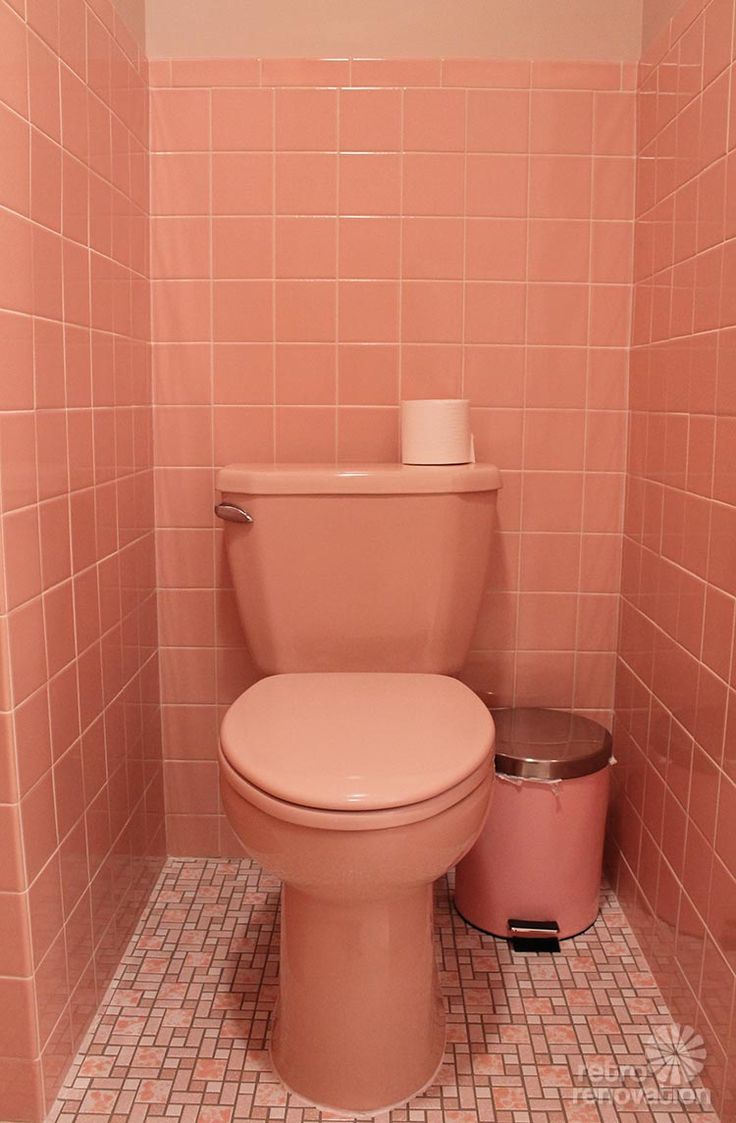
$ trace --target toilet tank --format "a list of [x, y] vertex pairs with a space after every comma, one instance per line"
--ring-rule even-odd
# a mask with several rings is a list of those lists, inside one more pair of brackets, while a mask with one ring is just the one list
[[[237, 465], [221, 468], [216, 479], [222, 502], [216, 510], [225, 518], [225, 546], [242, 625], [253, 660], [264, 674], [313, 671], [385, 671], [453, 674], [460, 669], [467, 654], [483, 590], [500, 479], [498, 469], [490, 465], [433, 466], [375, 465]], [[228, 521], [241, 518], [239, 508], [253, 521]]]

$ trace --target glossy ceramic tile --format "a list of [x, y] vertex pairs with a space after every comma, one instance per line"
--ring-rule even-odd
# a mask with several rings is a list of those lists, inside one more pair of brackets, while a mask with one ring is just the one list
[[[230, 60], [157, 62], [152, 148], [153, 355], [158, 518], [167, 553], [159, 556], [159, 581], [173, 595], [190, 588], [192, 579], [222, 602], [230, 583], [211, 524], [212, 469], [229, 460], [390, 460], [398, 457], [397, 403], [402, 397], [470, 396], [477, 454], [505, 470], [493, 564], [467, 677], [505, 702], [522, 697], [545, 704], [573, 705], [607, 721], [612, 703], [614, 634], [611, 607], [618, 588], [632, 245], [635, 96], [631, 71], [608, 64], [416, 60], [256, 60], [238, 76]], [[251, 680], [232, 601], [193, 633], [182, 631], [175, 597], [163, 596], [160, 609], [166, 711], [178, 727], [177, 709], [195, 702], [214, 714]], [[197, 811], [169, 805], [170, 838], [186, 842], [187, 821], [207, 845], [226, 830], [217, 808], [214, 775], [202, 774], [190, 786], [213, 785]], [[185, 751], [165, 733], [167, 760], [180, 778], [198, 761], [213, 763], [216, 744], [210, 724]], [[548, 593], [545, 621], [531, 632], [536, 594]], [[522, 574], [528, 554], [540, 558], [532, 587]], [[568, 534], [559, 560], [550, 536]], [[188, 555], [175, 558], [176, 540], [188, 543]]]
[[734, 768], [734, 606], [733, 381], [732, 227], [727, 200], [733, 196], [733, 130], [728, 127], [729, 97], [733, 113], [733, 2], [687, 3], [641, 62], [639, 95], [634, 307], [630, 389], [630, 438], [622, 577], [622, 612], [617, 681], [616, 754], [621, 763], [612, 826], [611, 868], [616, 871], [618, 891], [675, 1015], [696, 1025], [709, 1043], [708, 1078], [718, 1090], [724, 1118], [733, 1118], [736, 1107], [733, 1006], [736, 977], [730, 928], [736, 911], [736, 855], [733, 848]]
[[[49, 1122], [180, 1119], [185, 1121], [288, 1120], [297, 1123], [346, 1117], [312, 1108], [284, 1089], [270, 1067], [268, 1049], [269, 1024], [278, 990], [279, 886], [249, 861], [170, 860], [49, 1117]], [[652, 1033], [671, 1033], [671, 1018], [628, 924], [611, 892], [605, 893], [602, 917], [584, 935], [564, 943], [561, 956], [516, 955], [505, 944], [469, 928], [452, 909], [446, 878], [436, 885], [436, 947], [448, 1020], [448, 1048], [436, 1083], [406, 1106], [378, 1117], [386, 1123], [476, 1123], [494, 1120], [503, 1123], [623, 1123], [635, 1119], [642, 1123], [718, 1123], [697, 1081], [688, 1091], [692, 1103], [670, 1102], [653, 1079], [645, 1051]]]
[[145, 61], [108, 0], [10, 4], [2, 0], [0, 11], [4, 57], [0, 75], [0, 130], [3, 153], [0, 199], [5, 249], [0, 287], [4, 365], [0, 398], [2, 565], [0, 684], [2, 785], [0, 789], [1, 919], [0, 964], [5, 1030], [0, 1039], [0, 1117], [38, 1120], [52, 1100], [157, 871], [163, 846], [157, 676], [150, 377], [149, 373], [147, 103]]

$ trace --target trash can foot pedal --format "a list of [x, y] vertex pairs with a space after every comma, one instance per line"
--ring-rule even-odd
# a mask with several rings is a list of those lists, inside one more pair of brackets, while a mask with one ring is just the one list
[[543, 952], [556, 953], [561, 951], [558, 935], [560, 926], [554, 921], [527, 921], [519, 919], [508, 919], [508, 929], [511, 934], [510, 941], [513, 951], [521, 953]]

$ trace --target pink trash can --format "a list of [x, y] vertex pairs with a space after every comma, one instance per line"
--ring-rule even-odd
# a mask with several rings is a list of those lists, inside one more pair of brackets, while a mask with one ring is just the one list
[[489, 815], [480, 838], [456, 869], [455, 905], [464, 920], [491, 935], [514, 940], [519, 950], [541, 950], [540, 940], [554, 941], [578, 935], [594, 922], [598, 914], [611, 754], [611, 734], [597, 722], [565, 712], [532, 708], [492, 709], [496, 730], [496, 777]]

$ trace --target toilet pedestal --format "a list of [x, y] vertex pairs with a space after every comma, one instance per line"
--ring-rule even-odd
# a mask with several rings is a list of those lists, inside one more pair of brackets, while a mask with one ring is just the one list
[[321, 1107], [367, 1113], [383, 1110], [405, 1101], [431, 1083], [444, 1056], [445, 1016], [440, 992], [433, 940], [433, 885], [426, 884], [404, 888], [386, 899], [327, 900], [286, 884], [282, 892], [280, 994], [271, 1040], [271, 1055], [277, 1074], [291, 1090]]

